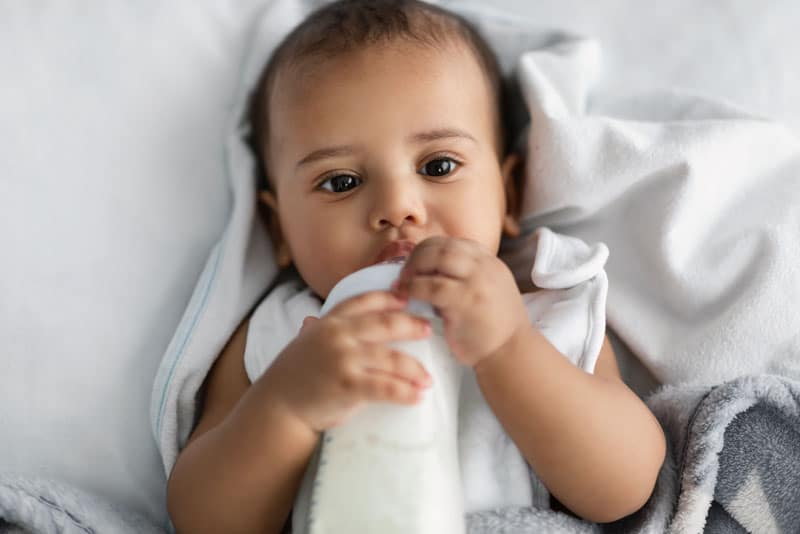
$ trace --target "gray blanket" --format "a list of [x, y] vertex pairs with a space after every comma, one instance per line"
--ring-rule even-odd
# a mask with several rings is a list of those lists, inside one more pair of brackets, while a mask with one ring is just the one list
[[4, 475], [0, 475], [0, 533], [112, 534], [164, 534], [164, 528], [152, 524], [144, 517], [131, 510], [120, 509], [102, 496], [94, 495], [70, 485], [51, 479]]
[[[648, 404], [660, 421], [668, 437], [668, 454], [651, 499], [640, 511], [625, 519], [606, 525], [591, 524], [559, 512], [526, 508], [513, 508], [469, 515], [468, 521], [469, 534], [580, 533], [618, 532], [623, 533], [769, 533], [800, 532], [800, 383], [771, 375], [745, 377], [714, 387], [665, 387], [649, 398]], [[165, 531], [130, 511], [118, 509], [104, 499], [54, 481], [5, 476], [0, 478], [0, 532], [69, 533], [156, 533]]]
[[650, 500], [639, 512], [615, 523], [595, 525], [556, 512], [525, 509], [509, 509], [471, 515], [468, 522], [470, 534], [489, 533], [658, 533], [777, 533], [800, 532], [800, 383], [776, 376], [761, 375], [744, 377], [715, 387], [666, 387], [649, 398], [648, 403], [665, 430], [668, 440], [668, 453]]

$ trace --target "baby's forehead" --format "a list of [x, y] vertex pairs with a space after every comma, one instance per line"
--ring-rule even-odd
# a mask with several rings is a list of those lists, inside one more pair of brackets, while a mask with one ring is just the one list
[[[396, 79], [398, 73], [404, 73], [403, 86], [410, 88], [429, 83], [444, 71], [457, 74], [457, 86], [473, 90], [478, 86], [481, 95], [485, 95], [489, 111], [499, 118], [501, 110], [500, 93], [500, 79], [486, 68], [478, 52], [461, 39], [454, 37], [452, 41], [442, 42], [436, 46], [400, 39], [373, 44], [355, 49], [350, 49], [333, 54], [318, 54], [288, 59], [276, 72], [270, 86], [267, 115], [273, 116], [276, 110], [290, 102], [306, 107], [314, 104], [308, 100], [323, 101], [335, 97], [341, 88], [364, 86], [366, 82], [384, 77]], [[430, 98], [446, 98], [432, 90]]]
[[[321, 76], [333, 69], [343, 68], [368, 56], [393, 56], [408, 59], [417, 62], [427, 59], [434, 63], [444, 58], [449, 63], [460, 63], [475, 65], [483, 75], [484, 81], [493, 89], [499, 80], [496, 73], [490, 72], [478, 51], [458, 35], [454, 35], [449, 39], [443, 40], [435, 45], [406, 39], [401, 37], [386, 41], [325, 53], [298, 55], [287, 58], [276, 71], [275, 78], [286, 80], [298, 85], [313, 83]], [[419, 72], [419, 76], [424, 76], [426, 72]]]

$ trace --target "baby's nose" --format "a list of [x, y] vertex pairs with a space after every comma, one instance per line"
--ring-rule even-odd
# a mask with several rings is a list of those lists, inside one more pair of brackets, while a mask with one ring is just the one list
[[407, 179], [397, 179], [388, 184], [384, 184], [377, 189], [370, 216], [370, 225], [377, 230], [381, 230], [389, 226], [399, 227], [404, 224], [425, 225], [427, 217], [423, 192], [417, 186], [408, 183]]

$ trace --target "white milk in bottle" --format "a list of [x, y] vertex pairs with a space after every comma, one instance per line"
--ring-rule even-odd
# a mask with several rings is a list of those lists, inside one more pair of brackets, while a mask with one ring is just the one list
[[[391, 347], [418, 359], [432, 377], [432, 386], [425, 390], [423, 399], [414, 405], [371, 403], [357, 411], [350, 419], [324, 433], [318, 453], [309, 465], [294, 510], [294, 531], [312, 534], [461, 534], [465, 531], [463, 499], [458, 460], [457, 431], [459, 392], [463, 368], [450, 353], [443, 336], [441, 320], [428, 303], [411, 300], [407, 308], [411, 313], [429, 318], [434, 333], [426, 339], [391, 343]], [[367, 291], [389, 288], [400, 272], [403, 263], [389, 262], [367, 267], [344, 278], [333, 288], [321, 311], [321, 317], [341, 301]]]

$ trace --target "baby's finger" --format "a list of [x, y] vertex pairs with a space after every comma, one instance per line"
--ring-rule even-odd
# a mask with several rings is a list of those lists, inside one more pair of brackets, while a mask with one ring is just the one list
[[304, 319], [300, 329], [301, 332], [308, 327], [320, 319], [314, 316], [306, 316]]
[[364, 369], [367, 373], [388, 375], [405, 380], [418, 387], [427, 387], [431, 385], [432, 379], [430, 375], [422, 364], [414, 358], [397, 350], [395, 350], [383, 345], [378, 345], [369, 354], [369, 359]]
[[424, 394], [424, 390], [411, 384], [407, 381], [380, 373], [366, 374], [360, 384], [360, 391], [365, 400], [376, 402], [387, 402], [403, 404], [414, 404], [420, 400]]
[[383, 343], [393, 341], [424, 338], [430, 335], [432, 331], [428, 320], [411, 314], [403, 310], [391, 310], [366, 313], [348, 319], [347, 327], [353, 336], [364, 342], [371, 343]]
[[331, 309], [327, 315], [350, 316], [364, 314], [370, 312], [397, 309], [403, 309], [407, 304], [407, 299], [403, 299], [388, 291], [369, 291], [342, 301]]
[[398, 278], [402, 280], [410, 278], [420, 274], [437, 274], [458, 279], [467, 278], [474, 270], [477, 257], [474, 245], [466, 240], [442, 237], [433, 237], [424, 241], [415, 248], [406, 262]]
[[450, 309], [457, 304], [463, 301], [465, 294], [463, 281], [437, 275], [417, 275], [412, 278], [400, 281], [395, 289], [400, 296], [428, 302], [437, 309], [444, 310]]

